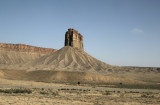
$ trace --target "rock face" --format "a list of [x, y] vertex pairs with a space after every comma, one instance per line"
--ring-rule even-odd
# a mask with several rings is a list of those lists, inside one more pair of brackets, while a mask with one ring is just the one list
[[24, 65], [31, 61], [33, 61], [38, 58], [47, 54], [55, 53], [58, 50], [48, 48], [44, 48], [40, 47], [31, 46], [23, 44], [10, 44], [0, 43], [0, 69], [15, 69], [19, 70], [20, 69], [24, 69], [19, 67], [22, 65]]
[[84, 49], [83, 44], [83, 36], [79, 33], [77, 33], [79, 32], [71, 28], [69, 29], [68, 30], [65, 35], [65, 46], [70, 46], [74, 48], [77, 48], [83, 50]]
[[27, 52], [31, 52], [44, 53], [44, 54], [47, 53], [52, 53], [58, 51], [55, 49], [45, 48], [32, 46], [23, 44], [10, 44], [0, 43], [0, 48], [4, 48], [5, 50], [12, 51]]

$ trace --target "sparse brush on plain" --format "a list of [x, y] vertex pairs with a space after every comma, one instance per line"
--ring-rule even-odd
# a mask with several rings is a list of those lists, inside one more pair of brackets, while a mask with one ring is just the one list
[[42, 88], [40, 92], [38, 93], [45, 95], [50, 95], [48, 94], [55, 96], [59, 95], [57, 91], [53, 92], [53, 91], [49, 89], [47, 90], [43, 88]]
[[60, 94], [56, 91], [57, 92], [52, 92], [52, 95], [56, 96]]
[[87, 91], [90, 91], [90, 89], [83, 89], [85, 90], [81, 89], [77, 89], [73, 88], [72, 89], [64, 88], [60, 88], [62, 89], [58, 89], [58, 91], [62, 90], [66, 90], [69, 91], [67, 90], [76, 91], [85, 91], [83, 92]]
[[23, 89], [19, 88], [21, 89], [0, 89], [0, 93], [10, 93], [8, 94], [15, 93], [25, 93], [29, 94], [32, 93], [32, 90], [28, 89]]
[[111, 95], [111, 92], [106, 91], [106, 95]]
[[120, 93], [120, 91], [117, 91], [117, 93]]
[[148, 95], [144, 94], [142, 94], [141, 97], [144, 98], [148, 98]]
[[49, 93], [50, 92], [44, 91], [40, 91], [40, 94], [48, 95]]
[[154, 94], [153, 96], [152, 93], [145, 93], [140, 96], [143, 98], [154, 98]]

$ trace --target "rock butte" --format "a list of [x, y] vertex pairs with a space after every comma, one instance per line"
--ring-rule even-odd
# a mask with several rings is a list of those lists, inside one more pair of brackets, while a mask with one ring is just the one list
[[83, 44], [83, 36], [79, 33], [77, 33], [79, 32], [71, 28], [69, 29], [68, 30], [65, 35], [65, 46], [70, 46], [74, 48], [82, 49], [83, 50], [84, 49]]

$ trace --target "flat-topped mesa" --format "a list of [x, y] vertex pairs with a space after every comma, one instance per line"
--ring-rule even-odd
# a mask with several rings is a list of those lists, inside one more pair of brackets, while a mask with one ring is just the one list
[[76, 48], [84, 50], [82, 49], [84, 49], [83, 44], [83, 36], [79, 33], [77, 33], [79, 32], [71, 28], [69, 29], [68, 30], [65, 34], [65, 46], [70, 46]]
[[37, 52], [47, 54], [48, 53], [52, 53], [58, 51], [56, 49], [46, 48], [32, 46], [23, 44], [14, 44], [0, 43], [0, 48], [3, 48], [9, 50], [7, 51], [12, 51], [27, 52], [35, 52], [39, 53]]

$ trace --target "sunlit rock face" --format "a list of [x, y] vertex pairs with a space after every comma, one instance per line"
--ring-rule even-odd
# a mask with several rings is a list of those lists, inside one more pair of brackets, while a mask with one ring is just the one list
[[56, 49], [46, 48], [39, 47], [33, 46], [22, 44], [14, 44], [0, 43], [0, 49], [4, 49], [10, 51], [26, 52], [44, 53], [45, 54], [52, 53], [58, 51]]
[[79, 32], [71, 28], [69, 29], [68, 30], [65, 35], [65, 46], [69, 46], [83, 50], [84, 49], [83, 44], [83, 36], [79, 33], [77, 33]]

